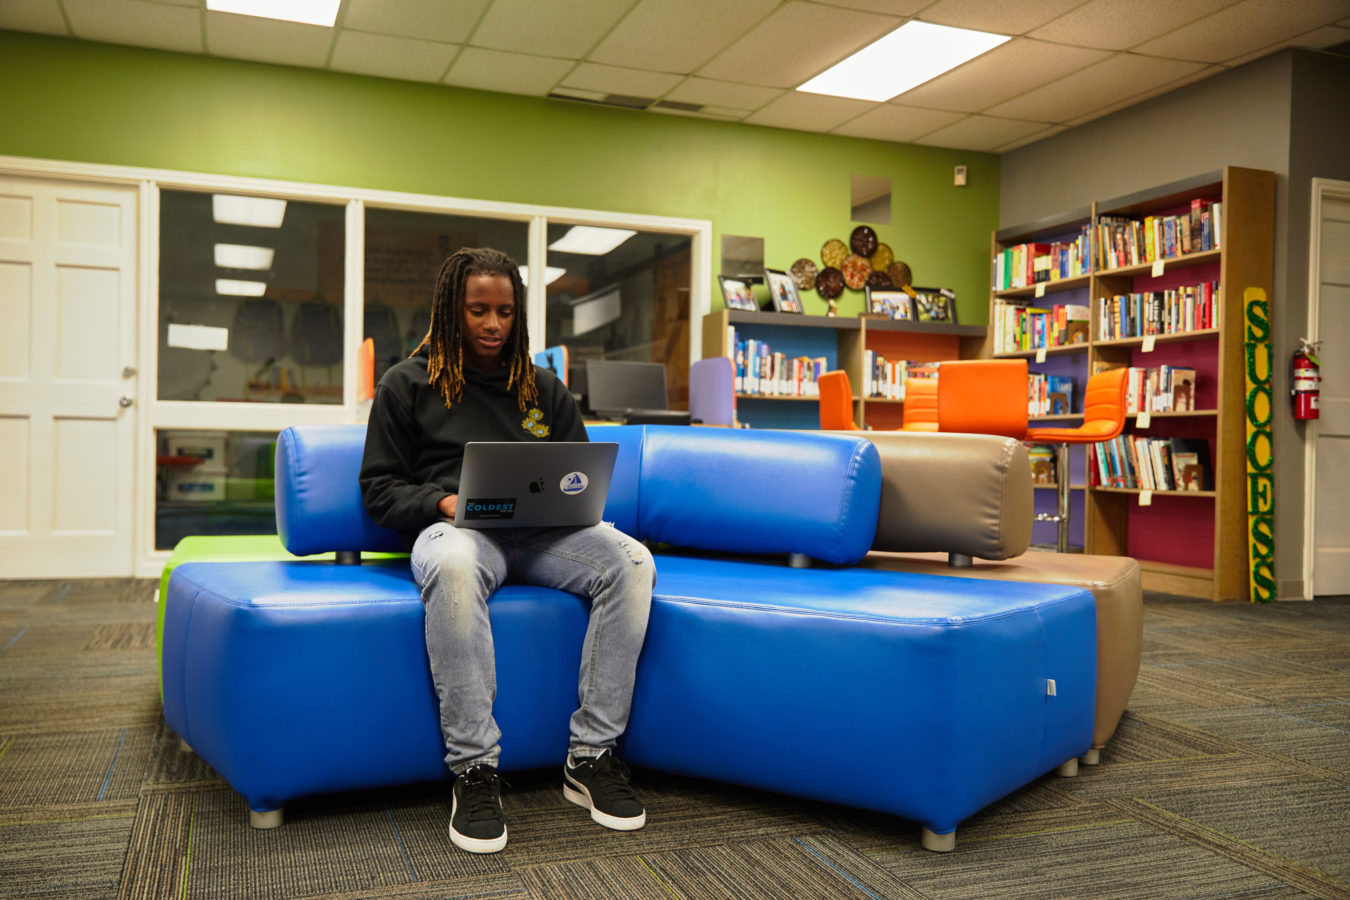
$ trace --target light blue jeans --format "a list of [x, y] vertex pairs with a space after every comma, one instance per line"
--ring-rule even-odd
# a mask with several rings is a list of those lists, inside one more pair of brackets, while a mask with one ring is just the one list
[[456, 775], [479, 763], [498, 765], [500, 732], [491, 713], [496, 693], [495, 653], [486, 600], [502, 583], [513, 582], [551, 587], [590, 599], [592, 605], [583, 646], [579, 680], [579, 707], [571, 717], [569, 749], [574, 757], [595, 756], [614, 745], [626, 727], [630, 713], [636, 665], [645, 636], [656, 570], [648, 548], [608, 524], [579, 528], [456, 529], [448, 520], [425, 527], [412, 548], [411, 567], [424, 603], [426, 640], [430, 669], [439, 704], [441, 728], [447, 750], [446, 763]]

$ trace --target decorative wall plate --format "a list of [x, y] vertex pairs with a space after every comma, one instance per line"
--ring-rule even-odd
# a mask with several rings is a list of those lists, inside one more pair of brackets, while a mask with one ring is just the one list
[[894, 286], [890, 277], [886, 272], [873, 270], [867, 277], [865, 283], [866, 287], [881, 289], [893, 288]]
[[849, 249], [840, 239], [830, 239], [821, 247], [821, 259], [825, 266], [838, 268], [848, 255]]
[[912, 274], [909, 266], [905, 262], [898, 261], [893, 263], [888, 267], [887, 272], [891, 279], [894, 286], [899, 287], [903, 287], [912, 284]]
[[868, 275], [873, 271], [867, 259], [860, 255], [851, 255], [845, 259], [840, 267], [846, 284], [850, 288], [856, 290], [862, 289], [866, 283]]
[[819, 268], [814, 261], [808, 258], [800, 258], [794, 262], [789, 271], [792, 278], [798, 290], [808, 290], [814, 287]]
[[879, 243], [876, 250], [871, 257], [871, 264], [873, 269], [877, 271], [884, 272], [887, 270], [894, 260], [893, 252], [887, 243]]
[[842, 293], [844, 286], [844, 278], [842, 272], [836, 267], [827, 267], [820, 270], [816, 279], [816, 289], [822, 298], [827, 300], [836, 298]]
[[865, 225], [860, 225], [851, 232], [850, 245], [854, 253], [865, 258], [870, 258], [878, 248], [878, 238], [874, 229]]

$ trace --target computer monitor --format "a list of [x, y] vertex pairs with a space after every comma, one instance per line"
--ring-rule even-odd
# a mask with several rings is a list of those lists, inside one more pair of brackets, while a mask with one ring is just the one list
[[631, 411], [655, 411], [668, 409], [666, 389], [666, 371], [664, 363], [595, 359], [587, 359], [585, 385], [588, 406], [595, 415], [607, 418], [622, 418]]

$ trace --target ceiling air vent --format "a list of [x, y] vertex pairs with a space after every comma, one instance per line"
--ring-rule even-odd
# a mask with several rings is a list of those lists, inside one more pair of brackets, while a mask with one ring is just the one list
[[654, 98], [642, 97], [619, 94], [603, 94], [587, 91], [573, 91], [573, 89], [561, 88], [548, 93], [548, 98], [583, 102], [629, 109], [645, 110], [656, 102]]
[[667, 100], [658, 100], [655, 105], [656, 107], [686, 112], [700, 112], [703, 108], [703, 104], [698, 104]]

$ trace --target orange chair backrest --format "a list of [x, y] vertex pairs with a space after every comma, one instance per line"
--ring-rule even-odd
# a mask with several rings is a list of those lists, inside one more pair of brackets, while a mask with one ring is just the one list
[[825, 430], [859, 430], [853, 418], [853, 401], [850, 382], [846, 372], [841, 369], [823, 373], [818, 380], [820, 429]]
[[357, 402], [361, 402], [373, 398], [374, 382], [374, 342], [372, 338], [365, 338], [362, 342], [358, 355]]
[[901, 430], [914, 431], [938, 431], [938, 409], [937, 404], [938, 378], [907, 378], [905, 382], [905, 396], [902, 414]]
[[1027, 364], [1025, 359], [969, 360], [945, 361], [940, 364], [938, 382], [938, 418], [940, 431], [1006, 435], [1020, 440], [1026, 437], [1028, 419]]
[[1125, 408], [1128, 368], [1118, 368], [1092, 375], [1089, 379], [1084, 393], [1084, 420], [1078, 431], [1092, 435], [1094, 440], [1108, 440], [1118, 435], [1123, 429], [1126, 418]]

